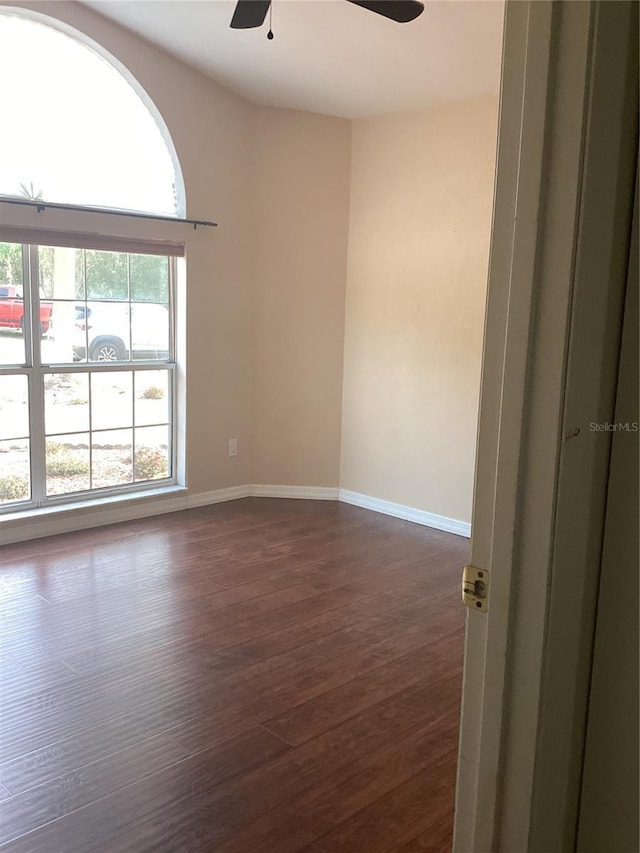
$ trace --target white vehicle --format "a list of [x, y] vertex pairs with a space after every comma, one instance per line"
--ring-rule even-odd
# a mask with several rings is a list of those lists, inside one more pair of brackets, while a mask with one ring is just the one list
[[104, 302], [91, 302], [86, 305], [82, 304], [76, 305], [76, 315], [73, 333], [73, 357], [76, 362], [88, 360], [102, 362], [153, 359], [167, 359], [169, 355], [169, 313], [166, 306], [152, 303]]

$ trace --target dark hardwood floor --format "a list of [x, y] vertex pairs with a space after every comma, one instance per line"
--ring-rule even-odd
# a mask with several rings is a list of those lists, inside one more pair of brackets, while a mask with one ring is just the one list
[[251, 499], [9, 546], [0, 551], [1, 630], [0, 849], [16, 853], [140, 853], [144, 851], [240, 853], [375, 853], [450, 850], [465, 620], [458, 589], [469, 546], [465, 539], [334, 502]]

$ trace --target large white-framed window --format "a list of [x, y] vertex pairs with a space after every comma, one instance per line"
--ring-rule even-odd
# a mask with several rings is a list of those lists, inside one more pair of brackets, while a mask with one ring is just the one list
[[159, 245], [121, 239], [99, 240], [61, 235], [50, 245], [30, 240], [0, 242], [0, 512], [59, 504], [108, 495], [139, 492], [176, 483], [176, 256], [182, 249], [173, 244]]
[[[164, 240], [167, 231], [148, 223], [158, 217], [177, 218], [186, 214], [184, 182], [173, 142], [162, 117], [144, 88], [118, 59], [83, 33], [57, 19], [29, 9], [0, 6], [0, 76], [12, 80], [4, 112], [12, 117], [0, 139], [0, 201], [8, 206], [24, 198], [73, 208], [71, 232], [48, 218], [40, 230], [16, 216], [0, 226], [0, 514], [175, 485], [184, 473], [176, 437], [185, 431], [176, 427], [177, 375], [182, 374], [180, 400], [184, 397], [183, 365], [176, 367], [176, 270], [185, 245]], [[115, 225], [117, 236], [90, 221], [84, 212], [98, 209], [150, 216], [142, 240], [135, 239], [123, 220]]]

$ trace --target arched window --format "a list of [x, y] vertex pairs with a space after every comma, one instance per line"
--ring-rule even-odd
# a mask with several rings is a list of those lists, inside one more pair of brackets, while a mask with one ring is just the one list
[[185, 215], [182, 179], [171, 139], [161, 117], [145, 93], [120, 64], [91, 41], [52, 19], [9, 7], [0, 7], [0, 78], [4, 81], [2, 103], [2, 132], [0, 136], [0, 195], [37, 198], [52, 202], [101, 207], [168, 215]]
[[[176, 256], [182, 254], [180, 245], [125, 235], [110, 236], [83, 229], [83, 210], [74, 213], [75, 231], [14, 227], [0, 221], [0, 512], [53, 506], [62, 503], [172, 487], [177, 483], [176, 380]], [[4, 82], [0, 139], [0, 197], [25, 197], [55, 203], [168, 216], [185, 215], [182, 178], [171, 139], [157, 110], [130, 74], [99, 47], [61, 23], [34, 13], [0, 6], [0, 78]]]

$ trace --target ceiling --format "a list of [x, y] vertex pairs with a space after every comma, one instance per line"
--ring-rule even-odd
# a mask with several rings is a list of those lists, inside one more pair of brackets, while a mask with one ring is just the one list
[[86, 4], [157, 45], [253, 102], [351, 118], [422, 107], [498, 91], [501, 55], [503, 0], [425, 0], [425, 12], [412, 23], [398, 24], [342, 0], [274, 0], [272, 7], [274, 40], [267, 40], [268, 21], [258, 30], [232, 30], [229, 26], [235, 4], [230, 0], [85, 0]]

